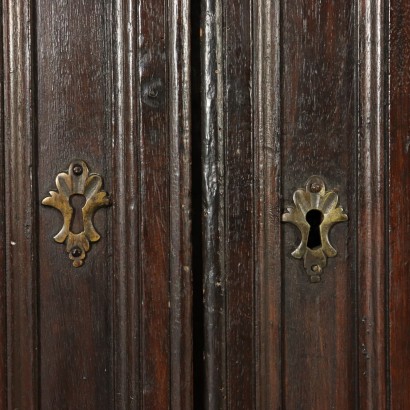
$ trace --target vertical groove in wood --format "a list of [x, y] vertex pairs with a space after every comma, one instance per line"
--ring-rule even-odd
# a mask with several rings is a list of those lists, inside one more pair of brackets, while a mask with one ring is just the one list
[[387, 270], [386, 265], [386, 254], [385, 181], [386, 163], [385, 148], [385, 112], [386, 84], [385, 77], [384, 0], [365, 0], [359, 2], [357, 11], [358, 41], [358, 94], [358, 112], [359, 116], [358, 149], [359, 158], [358, 165], [358, 239], [358, 296], [359, 350], [359, 408], [364, 409], [386, 409], [386, 354], [385, 315], [386, 309], [385, 290]]
[[255, 25], [255, 60], [254, 64], [255, 80], [254, 98], [255, 110], [254, 126], [255, 154], [255, 218], [256, 278], [256, 316], [255, 320], [257, 344], [256, 355], [256, 409], [282, 408], [282, 349], [281, 274], [281, 234], [280, 219], [281, 215], [280, 192], [281, 188], [280, 179], [280, 83], [281, 79], [280, 58], [280, 37], [281, 25], [280, 0], [273, 1], [256, 0], [254, 17]]
[[252, 17], [253, 1], [234, 1], [227, 3], [216, 1], [204, 1], [202, 13], [202, 91], [203, 127], [202, 144], [203, 166], [203, 208], [205, 339], [205, 401], [207, 408], [253, 408], [255, 404], [255, 330], [254, 325], [255, 311], [254, 204], [254, 183], [253, 98], [253, 24]]
[[114, 172], [113, 185], [113, 221], [114, 295], [114, 351], [115, 409], [140, 409], [142, 401], [140, 369], [141, 364], [140, 349], [141, 304], [140, 263], [140, 226], [139, 179], [138, 174], [140, 170], [138, 164], [139, 157], [136, 127], [137, 109], [136, 105], [135, 64], [137, 57], [136, 32], [136, 16], [134, 3], [126, 0], [116, 0], [114, 8], [114, 50], [113, 137], [113, 168]]
[[409, 268], [410, 264], [409, 239], [410, 235], [410, 163], [409, 159], [410, 137], [410, 78], [409, 74], [410, 60], [410, 2], [405, 0], [392, 0], [388, 2], [390, 9], [390, 59], [389, 63], [390, 85], [390, 173], [389, 177], [390, 193], [389, 203], [390, 217], [389, 241], [390, 247], [390, 279], [389, 300], [390, 312], [389, 333], [390, 379], [391, 384], [390, 397], [390, 405], [392, 410], [405, 409], [409, 407], [410, 399], [410, 390], [409, 386], [410, 374], [410, 272]]
[[7, 309], [6, 298], [7, 291], [6, 270], [6, 242], [5, 195], [5, 144], [4, 121], [4, 72], [3, 41], [4, 37], [3, 28], [3, 7], [1, 2], [0, 9], [0, 99], [0, 409], [7, 409], [7, 317], [6, 313]]
[[39, 401], [37, 315], [37, 233], [37, 210], [38, 203], [36, 181], [35, 93], [33, 43], [33, 1], [9, 0], [3, 2], [4, 28], [5, 117], [5, 170], [6, 236], [7, 320], [7, 328], [8, 408], [37, 409]]
[[190, 52], [189, 0], [172, 0], [168, 2], [168, 51], [169, 81], [168, 86], [169, 114], [170, 166], [169, 170], [170, 184], [170, 228], [170, 353], [171, 357], [170, 382], [170, 409], [191, 409], [193, 405], [192, 364], [192, 325], [191, 242], [191, 204], [190, 200], [191, 138]]
[[224, 132], [224, 147], [225, 191], [224, 197], [225, 217], [225, 266], [226, 344], [227, 404], [228, 409], [245, 408], [250, 409], [254, 407], [255, 399], [255, 383], [254, 354], [255, 350], [254, 325], [254, 199], [254, 166], [253, 111], [252, 98], [253, 90], [252, 63], [253, 65], [252, 0], [233, 0], [223, 3], [222, 34], [222, 46], [224, 63], [223, 70], [224, 79], [223, 94], [225, 103], [223, 128]]
[[167, 0], [142, 0], [137, 9], [138, 45], [136, 86], [138, 101], [137, 123], [138, 129], [139, 164], [140, 232], [141, 298], [141, 325], [140, 330], [141, 358], [142, 408], [150, 409], [168, 407], [170, 398], [170, 375], [171, 365], [170, 342], [170, 301], [169, 297], [170, 257], [169, 207], [170, 203], [170, 154], [168, 76], [168, 64]]
[[188, 4], [186, 0], [162, 3], [164, 7], [146, 2], [137, 11], [132, 2], [119, 0], [115, 4], [114, 135], [114, 167], [116, 171], [114, 195], [114, 220], [115, 312], [115, 350], [116, 408], [161, 408], [169, 405], [174, 409], [192, 409], [192, 351], [190, 217], [190, 116]]
[[202, 71], [202, 130], [203, 186], [203, 238], [204, 312], [205, 334], [204, 350], [205, 369], [204, 404], [206, 409], [226, 409], [227, 405], [226, 400], [226, 345], [225, 322], [226, 318], [225, 299], [225, 248], [224, 199], [225, 191], [223, 122], [224, 103], [222, 87], [223, 87], [222, 36], [222, 3], [218, 0], [203, 0], [201, 21], [202, 39], [201, 59]]

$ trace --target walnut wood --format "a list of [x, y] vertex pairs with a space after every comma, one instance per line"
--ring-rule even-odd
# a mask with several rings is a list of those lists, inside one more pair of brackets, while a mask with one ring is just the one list
[[[16, 408], [33, 409], [38, 408], [39, 398], [38, 311], [37, 298], [38, 282], [37, 258], [39, 246], [37, 224], [38, 207], [33, 205], [37, 203], [36, 152], [35, 101], [36, 91], [34, 57], [35, 41], [32, 34], [34, 25], [32, 1], [2, 1], [4, 29], [4, 145], [5, 205], [6, 233], [4, 243], [6, 251], [5, 269], [1, 269], [6, 279], [2, 283], [6, 288], [7, 340], [7, 401], [3, 401], [2, 408]], [[1, 339], [5, 340], [4, 333]]]
[[354, 87], [350, 87], [354, 80], [354, 13], [353, 2], [324, 3], [310, 1], [285, 4], [282, 11], [282, 66], [281, 110], [282, 116], [281, 137], [282, 208], [291, 199], [294, 189], [302, 185], [310, 175], [322, 175], [329, 189], [338, 189], [341, 204], [346, 204], [346, 213], [351, 217], [350, 222], [337, 225], [331, 233], [332, 242], [339, 253], [338, 257], [329, 260], [320, 284], [312, 285], [304, 275], [303, 264], [289, 256], [297, 239], [295, 230], [282, 227], [284, 245], [282, 273], [283, 289], [282, 297], [283, 357], [283, 398], [285, 407], [296, 408], [301, 402], [303, 407], [326, 408], [353, 408], [355, 400], [355, 347], [354, 290], [354, 241], [348, 241], [348, 236], [354, 238], [355, 192], [355, 165], [356, 161]]
[[[189, 5], [186, 0], [170, 2], [142, 0], [138, 6], [124, 0], [111, 2], [89, 1], [38, 0], [34, 2], [4, 1], [4, 119], [5, 135], [1, 137], [0, 210], [0, 239], [1, 288], [0, 339], [0, 359], [0, 408], [40, 409], [192, 409], [192, 362], [190, 204], [190, 158]], [[93, 222], [102, 237], [92, 247], [82, 268], [73, 268], [64, 247], [55, 243], [53, 237], [61, 226], [59, 212], [41, 206], [40, 202], [55, 185], [54, 178], [76, 158], [86, 161], [91, 171], [103, 175], [105, 190], [111, 194], [113, 207], [97, 211]], [[7, 320], [3, 307], [7, 303]]]
[[[11, 409], [263, 409], [406, 409], [410, 400], [409, 259], [407, 240], [410, 234], [409, 186], [410, 84], [410, 5], [404, 0], [321, 1], [315, 0], [214, 0], [190, 1], [2, 0], [0, 111], [0, 410]], [[101, 174], [113, 205], [96, 213], [94, 223], [102, 238], [89, 251], [83, 268], [74, 269], [63, 246], [52, 240], [62, 223], [59, 213], [40, 204], [55, 185], [55, 176], [77, 158], [86, 161], [91, 171]], [[290, 256], [300, 239], [298, 230], [281, 222], [281, 215], [292, 202], [292, 195], [313, 173], [322, 176], [329, 190], [335, 189], [350, 220], [334, 227], [329, 236], [339, 255], [328, 260], [320, 283], [311, 284], [301, 261]], [[191, 131], [191, 110], [201, 106], [201, 115], [194, 112], [196, 133]], [[191, 165], [191, 144], [202, 149]], [[191, 233], [191, 198], [195, 207], [193, 237]], [[197, 81], [192, 98], [190, 77]], [[193, 242], [196, 272], [191, 266]], [[200, 38], [201, 57], [195, 49]], [[195, 50], [191, 62], [191, 37]], [[202, 205], [199, 197], [202, 176]], [[191, 187], [191, 166], [195, 182]]]
[[389, 207], [390, 281], [389, 291], [390, 321], [390, 406], [392, 410], [404, 409], [409, 406], [410, 398], [409, 382], [410, 378], [410, 272], [409, 268], [410, 258], [408, 241], [410, 233], [410, 209], [409, 205], [410, 189], [410, 164], [409, 159], [410, 125], [410, 80], [409, 76], [410, 58], [410, 3], [402, 0], [392, 0], [390, 16], [390, 61], [389, 65], [390, 77], [390, 173], [389, 177], [390, 191]]
[[[383, 73], [386, 23], [384, 2], [355, 2], [281, 1], [227, 2], [205, 0], [202, 5], [203, 126], [204, 254], [206, 408], [383, 408], [386, 404], [386, 292], [384, 150], [386, 81]], [[329, 189], [336, 189], [349, 218], [348, 223], [337, 225], [330, 234], [339, 256], [329, 259], [320, 284], [310, 284], [301, 262], [290, 256], [298, 240], [298, 231], [279, 223], [285, 206], [292, 203], [292, 194], [313, 174], [322, 175]]]
[[255, 114], [253, 127], [255, 146], [254, 168], [255, 176], [254, 190], [255, 200], [255, 279], [255, 366], [256, 386], [255, 407], [261, 409], [282, 408], [282, 368], [283, 368], [281, 331], [282, 311], [281, 305], [282, 279], [280, 273], [282, 269], [281, 249], [282, 245], [281, 223], [280, 182], [281, 158], [280, 154], [281, 144], [279, 139], [281, 123], [281, 100], [274, 97], [280, 95], [281, 79], [281, 23], [281, 1], [260, 0], [256, 3], [254, 11], [255, 36], [253, 101]]
[[[112, 31], [108, 21], [113, 9], [98, 2], [74, 2], [39, 0], [36, 4], [36, 61], [38, 100], [37, 114], [38, 130], [38, 185], [41, 198], [47, 197], [47, 191], [54, 188], [53, 178], [76, 158], [84, 160], [92, 172], [96, 172], [103, 176], [105, 190], [111, 194], [110, 137], [111, 113], [109, 109], [112, 65], [110, 58], [111, 48], [109, 40]], [[110, 254], [109, 239], [110, 210], [104, 209], [98, 211], [94, 218], [96, 229], [100, 232], [102, 239], [94, 245], [80, 270], [71, 267], [64, 249], [55, 244], [52, 237], [60, 225], [60, 216], [52, 210], [41, 206], [39, 218], [39, 290], [41, 390], [41, 408], [85, 408], [94, 409], [113, 406], [115, 394], [112, 376], [113, 362], [112, 354], [113, 346], [112, 290], [113, 281], [111, 260], [106, 257]]]
[[[0, 137], [0, 409], [7, 407], [7, 317], [7, 305], [6, 301], [7, 289], [6, 258], [6, 241], [5, 198], [6, 194], [5, 187], [5, 142], [4, 123], [4, 63], [3, 54], [4, 50], [3, 27], [3, 20], [1, 21], [0, 40], [1, 51], [0, 54], [0, 76], [3, 80], [0, 83]], [[3, 11], [1, 8], [1, 16], [3, 16]]]
[[226, 377], [227, 359], [225, 354], [226, 348], [225, 270], [224, 266], [226, 235], [225, 237], [224, 176], [223, 91], [222, 41], [221, 37], [222, 23], [222, 6], [220, 0], [204, 0], [202, 8], [201, 21], [201, 83], [202, 93], [201, 98], [202, 108], [202, 177], [203, 205], [202, 209], [203, 241], [203, 292], [204, 314], [204, 409], [226, 409]]
[[385, 2], [381, 0], [375, 1], [368, 0], [358, 3], [357, 14], [358, 36], [358, 136], [357, 250], [357, 274], [358, 286], [357, 290], [358, 306], [358, 386], [359, 390], [358, 407], [365, 409], [386, 409], [387, 390], [386, 343], [386, 289], [388, 271], [386, 255], [386, 205], [385, 196], [386, 190], [387, 158], [385, 158], [387, 129], [385, 124], [387, 115], [386, 106], [387, 86], [385, 53], [387, 41], [385, 37], [387, 21], [385, 17]]

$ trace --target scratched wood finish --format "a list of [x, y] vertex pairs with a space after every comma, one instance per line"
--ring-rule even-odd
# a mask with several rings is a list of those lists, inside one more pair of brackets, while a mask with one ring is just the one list
[[328, 2], [308, 1], [283, 5], [282, 28], [283, 66], [281, 100], [282, 123], [281, 128], [281, 155], [282, 209], [291, 199], [295, 188], [301, 187], [310, 175], [322, 175], [328, 189], [338, 189], [341, 203], [350, 218], [350, 222], [338, 225], [332, 230], [331, 241], [339, 253], [338, 257], [329, 260], [322, 276], [322, 282], [316, 286], [308, 282], [302, 263], [290, 256], [299, 235], [289, 225], [283, 226], [282, 305], [283, 402], [292, 409], [298, 407], [301, 399], [303, 408], [310, 406], [315, 408], [326, 407], [354, 408], [355, 399], [355, 303], [355, 248], [355, 164], [357, 155], [355, 147], [356, 135], [355, 131], [354, 80], [354, 2]]
[[385, 409], [387, 405], [388, 383], [388, 375], [386, 350], [387, 308], [386, 300], [388, 273], [387, 256], [386, 206], [387, 156], [387, 98], [388, 94], [387, 69], [387, 23], [386, 2], [382, 0], [373, 1], [368, 0], [357, 3], [358, 43], [358, 79], [357, 86], [358, 102], [358, 129], [357, 206], [357, 263], [356, 267], [358, 312], [357, 324], [358, 334], [358, 407], [366, 409]]
[[[259, 0], [223, 2], [219, 0], [204, 0], [202, 21], [203, 201], [205, 360], [205, 409], [332, 408], [385, 408], [387, 404], [388, 378], [386, 351], [386, 287], [387, 279], [385, 199], [387, 91], [386, 66], [387, 20], [384, 1], [330, 1], [300, 0], [292, 2]], [[320, 284], [310, 284], [301, 261], [290, 257], [300, 238], [297, 229], [279, 222], [285, 207], [292, 204], [292, 195], [313, 174], [322, 175], [329, 189], [335, 189], [349, 218], [348, 222], [336, 226], [329, 236], [339, 255], [329, 260]]]
[[[409, 84], [408, 77], [410, 8], [404, 0], [328, 1], [202, 0], [201, 34], [192, 34], [188, 1], [124, 1], [6, 0], [2, 1], [0, 127], [0, 409], [267, 409], [278, 408], [402, 409], [409, 405], [409, 333], [408, 208]], [[103, 238], [91, 248], [83, 268], [73, 269], [64, 248], [51, 239], [62, 224], [58, 213], [39, 204], [54, 185], [55, 176], [77, 157], [86, 160], [92, 172], [101, 173], [114, 205], [97, 213], [94, 222]], [[334, 228], [330, 238], [340, 254], [329, 260], [320, 284], [309, 284], [301, 262], [289, 256], [300, 238], [296, 229], [279, 221], [293, 194], [311, 174], [322, 174], [329, 189], [337, 189], [350, 221]], [[196, 248], [196, 337], [192, 343], [190, 154], [191, 136], [190, 35], [201, 37], [201, 63], [195, 53], [193, 79], [202, 65], [201, 84], [202, 126], [202, 209], [195, 198], [195, 215], [202, 214], [204, 307], [200, 307], [201, 259]], [[193, 370], [197, 384], [193, 403]], [[195, 236], [202, 229], [196, 217]]]
[[410, 192], [410, 166], [409, 157], [410, 135], [410, 80], [409, 76], [410, 58], [410, 6], [409, 2], [398, 0], [392, 0], [390, 16], [390, 163], [390, 198], [389, 202], [390, 218], [390, 232], [389, 236], [390, 250], [389, 256], [390, 268], [390, 284], [389, 288], [390, 304], [390, 370], [391, 392], [390, 405], [393, 410], [403, 409], [409, 406], [410, 399], [410, 390], [409, 386], [410, 374], [410, 272], [409, 268], [410, 258], [409, 252], [410, 216], [409, 196]]
[[[70, 2], [39, 0], [36, 4], [36, 20], [35, 33], [37, 41], [36, 65], [37, 77], [38, 186], [40, 198], [45, 197], [49, 189], [54, 189], [54, 176], [66, 168], [73, 159], [80, 158], [87, 162], [91, 172], [97, 172], [104, 176], [106, 190], [111, 193], [112, 168], [110, 164], [110, 145], [111, 139], [109, 101], [110, 97], [108, 90], [112, 89], [111, 78], [110, 43], [111, 31], [109, 21], [112, 10], [101, 2]], [[40, 408], [77, 407], [95, 408], [114, 403], [115, 394], [112, 373], [113, 326], [112, 305], [113, 280], [111, 259], [106, 257], [111, 253], [109, 238], [110, 210], [105, 209], [96, 213], [95, 224], [101, 233], [103, 239], [94, 245], [87, 256], [84, 266], [80, 269], [73, 268], [63, 247], [54, 243], [52, 236], [58, 231], [61, 220], [59, 213], [41, 206], [39, 218], [39, 319], [41, 399]]]
[[[1, 311], [0, 316], [0, 409], [192, 409], [191, 258], [190, 229], [190, 162], [189, 5], [186, 0], [171, 2], [142, 0], [138, 6], [125, 0], [97, 1], [34, 0], [30, 1], [4, 1], [2, 5], [4, 29], [4, 110], [4, 132], [1, 139], [0, 212]], [[40, 205], [41, 201], [55, 185], [55, 177], [77, 158], [86, 161], [91, 171], [103, 175], [105, 190], [111, 194], [113, 206], [96, 212], [94, 223], [102, 239], [92, 246], [83, 267], [74, 269], [63, 246], [55, 243], [52, 237], [61, 228], [62, 220], [58, 212]]]
[[5, 202], [7, 206], [5, 210], [6, 232], [4, 244], [6, 249], [5, 277], [6, 299], [7, 329], [6, 333], [7, 359], [7, 400], [4, 396], [3, 408], [23, 408], [32, 409], [37, 407], [39, 398], [38, 305], [37, 301], [38, 289], [37, 259], [39, 243], [38, 239], [37, 222], [38, 208], [37, 199], [35, 116], [35, 99], [34, 58], [33, 54], [34, 42], [32, 31], [34, 25], [32, 1], [6, 1], [2, 3], [4, 28], [4, 128]]
[[[1, 47], [0, 58], [0, 75], [3, 80], [0, 83], [0, 98], [1, 102], [0, 109], [1, 126], [0, 127], [0, 347], [0, 408], [4, 408], [7, 402], [7, 314], [6, 297], [7, 293], [6, 286], [6, 246], [6, 231], [5, 208], [6, 199], [5, 182], [5, 157], [4, 110], [4, 73], [3, 54], [4, 50], [3, 35], [3, 28], [4, 26], [3, 19], [1, 19], [0, 40]], [[1, 10], [1, 16], [3, 16], [3, 10]]]

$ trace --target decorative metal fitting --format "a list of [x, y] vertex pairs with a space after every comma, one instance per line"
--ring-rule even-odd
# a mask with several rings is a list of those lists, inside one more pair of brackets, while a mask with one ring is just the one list
[[[42, 204], [53, 207], [59, 210], [63, 216], [63, 226], [59, 233], [53, 239], [60, 244], [66, 242], [66, 250], [69, 254], [69, 258], [73, 261], [73, 267], [79, 267], [83, 265], [86, 254], [90, 248], [90, 242], [94, 242], [99, 241], [100, 237], [93, 224], [93, 216], [98, 209], [104, 206], [108, 206], [110, 202], [106, 192], [102, 190], [103, 181], [100, 175], [93, 173], [90, 174], [87, 166], [84, 161], [75, 161], [70, 164], [68, 172], [64, 172], [57, 175], [56, 180], [57, 191], [50, 191], [50, 196], [43, 199]], [[81, 215], [77, 215], [78, 224], [81, 228], [79, 233], [73, 232], [73, 223], [76, 215], [71, 200], [75, 196], [79, 196], [84, 198], [85, 202], [81, 209]]]
[[296, 190], [293, 196], [294, 206], [289, 207], [286, 212], [282, 215], [282, 221], [291, 223], [298, 227], [301, 233], [302, 238], [300, 243], [296, 250], [292, 252], [292, 256], [297, 259], [304, 259], [304, 266], [311, 282], [316, 283], [321, 281], [321, 274], [327, 263], [327, 257], [334, 257], [337, 253], [336, 249], [330, 244], [328, 233], [334, 224], [348, 220], [348, 216], [343, 212], [343, 208], [338, 205], [338, 196], [336, 192], [332, 191], [326, 191], [325, 182], [318, 176], [311, 176], [306, 184], [306, 188]]

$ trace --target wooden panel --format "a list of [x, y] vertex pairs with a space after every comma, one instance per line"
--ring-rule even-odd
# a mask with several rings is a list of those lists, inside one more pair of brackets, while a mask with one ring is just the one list
[[[162, 2], [143, 1], [139, 10], [127, 2], [117, 1], [115, 13], [115, 53], [114, 140], [115, 197], [113, 255], [115, 263], [116, 345], [115, 366], [118, 408], [168, 408], [171, 402], [174, 409], [192, 408], [192, 395], [190, 221], [189, 183], [190, 177], [190, 118], [188, 72], [188, 7], [186, 1], [176, 2], [168, 11]], [[169, 12], [169, 27], [164, 23]]]
[[[1, 408], [48, 409], [88, 408], [147, 409], [192, 409], [192, 346], [190, 210], [190, 111], [188, 2], [141, 1], [138, 7], [131, 2], [38, 0], [32, 3], [4, 1], [5, 29], [5, 138], [1, 137], [0, 189], [5, 191], [6, 213], [0, 220], [0, 266], [7, 269], [0, 292], [1, 304], [7, 291], [7, 332], [1, 332], [0, 341], [7, 338], [7, 352], [0, 353]], [[112, 195], [112, 207], [97, 211], [94, 222], [102, 238], [92, 246], [82, 267], [74, 269], [63, 246], [52, 240], [62, 223], [60, 213], [40, 205], [41, 201], [55, 185], [55, 176], [77, 158], [86, 161], [91, 171], [103, 175], [106, 191]], [[3, 361], [7, 353], [8, 378], [5, 386]], [[5, 316], [0, 316], [0, 326], [5, 327]]]
[[169, 103], [169, 136], [170, 166], [168, 170], [170, 181], [170, 248], [170, 344], [171, 366], [170, 372], [171, 386], [170, 402], [168, 406], [172, 409], [184, 409], [189, 410], [193, 408], [193, 373], [192, 308], [192, 272], [191, 201], [191, 101], [190, 78], [191, 72], [190, 57], [190, 39], [191, 31], [189, 18], [190, 14], [189, 0], [169, 2], [168, 19]]
[[309, 1], [288, 3], [283, 7], [282, 45], [283, 49], [282, 106], [282, 141], [281, 145], [283, 206], [290, 203], [294, 190], [302, 186], [310, 175], [322, 175], [328, 189], [337, 189], [343, 206], [350, 217], [350, 222], [335, 227], [332, 237], [332, 243], [339, 253], [338, 257], [328, 261], [320, 284], [310, 284], [302, 263], [290, 256], [299, 235], [289, 225], [283, 228], [283, 322], [283, 352], [284, 402], [291, 408], [298, 407], [302, 402], [306, 406], [331, 408], [337, 405], [341, 408], [353, 408], [355, 399], [355, 326], [354, 314], [355, 284], [354, 265], [355, 261], [354, 241], [348, 241], [348, 235], [354, 239], [355, 205], [355, 124], [354, 87], [350, 87], [354, 80], [354, 14], [353, 2], [328, 2]]
[[385, 296], [387, 292], [386, 286], [387, 280], [386, 213], [385, 188], [387, 163], [385, 158], [386, 142], [386, 85], [385, 34], [385, 2], [381, 0], [376, 1], [366, 0], [358, 4], [357, 14], [359, 42], [358, 99], [359, 116], [358, 121], [358, 190], [357, 239], [358, 259], [357, 264], [358, 286], [358, 318], [359, 368], [358, 374], [359, 396], [358, 405], [364, 409], [386, 409], [387, 388], [386, 365], [386, 303]]
[[204, 408], [209, 409], [226, 409], [226, 345], [225, 276], [224, 262], [226, 242], [224, 220], [224, 163], [223, 100], [222, 29], [222, 7], [220, 1], [210, 0], [204, 0], [201, 18], [202, 45], [201, 50], [202, 74], [202, 99], [202, 164], [203, 216], [202, 220], [203, 230], [203, 279], [204, 323], [204, 371], [205, 375], [204, 392]]
[[113, 79], [115, 84], [113, 110], [113, 168], [115, 177], [113, 181], [113, 195], [116, 199], [113, 210], [113, 255], [116, 261], [114, 267], [114, 298], [115, 308], [114, 333], [115, 337], [114, 370], [116, 393], [115, 409], [129, 408], [134, 409], [141, 406], [142, 398], [140, 370], [142, 362], [140, 333], [141, 325], [141, 283], [142, 279], [139, 248], [140, 234], [139, 224], [141, 211], [139, 187], [140, 171], [138, 160], [138, 132], [136, 124], [136, 108], [137, 94], [131, 91], [136, 89], [136, 72], [137, 46], [136, 42], [137, 30], [136, 11], [133, 6], [117, 0], [114, 17], [114, 53]]
[[[206, 408], [384, 408], [386, 403], [385, 350], [385, 288], [386, 278], [384, 201], [385, 99], [384, 54], [384, 2], [263, 1], [228, 3], [208, 0], [203, 2], [204, 9], [202, 21], [203, 117], [204, 263]], [[300, 237], [296, 229], [281, 224], [281, 214], [292, 201], [293, 192], [313, 174], [322, 175], [329, 189], [335, 189], [350, 220], [335, 227], [330, 238], [339, 255], [329, 260], [320, 284], [310, 284], [302, 262], [291, 257]]]
[[410, 79], [409, 75], [410, 59], [410, 3], [402, 0], [391, 0], [390, 27], [390, 173], [390, 199], [389, 203], [390, 217], [389, 241], [390, 245], [390, 353], [391, 409], [404, 409], [408, 407], [410, 400], [410, 390], [409, 386], [410, 374], [410, 276], [409, 268], [410, 258], [408, 240], [410, 233], [410, 209], [409, 205], [410, 189], [410, 166], [409, 157], [410, 135]]
[[[254, 401], [254, 392], [252, 386], [253, 373], [246, 370], [251, 368], [254, 359], [253, 332], [252, 324], [254, 299], [253, 290], [254, 283], [253, 250], [253, 154], [252, 127], [252, 95], [250, 87], [252, 66], [251, 29], [250, 11], [251, 1], [247, 0], [226, 2], [223, 15], [225, 29], [223, 35], [224, 62], [220, 68], [224, 74], [223, 93], [226, 106], [222, 126], [226, 140], [224, 148], [225, 178], [225, 250], [224, 261], [226, 288], [226, 352], [227, 358], [226, 368], [228, 381], [226, 391], [228, 408], [251, 408]], [[229, 24], [240, 26], [240, 30], [229, 29]]]
[[32, 34], [34, 25], [32, 1], [3, 1], [3, 18], [5, 23], [4, 48], [4, 87], [5, 105], [4, 109], [5, 149], [5, 201], [6, 235], [5, 239], [6, 255], [7, 323], [7, 403], [3, 402], [4, 408], [18, 408], [31, 409], [38, 408], [39, 393], [38, 378], [39, 367], [38, 362], [38, 318], [37, 297], [38, 281], [37, 258], [38, 251], [37, 212], [37, 181], [36, 174], [37, 166], [36, 155], [35, 98], [36, 94], [34, 60], [34, 43]]
[[[5, 194], [5, 143], [4, 120], [4, 70], [3, 53], [4, 49], [3, 34], [3, 21], [2, 19], [0, 39], [1, 50], [0, 55], [0, 75], [3, 80], [0, 83], [0, 116], [1, 120], [0, 131], [0, 347], [0, 410], [7, 406], [7, 319], [7, 304], [6, 297], [7, 293], [6, 266], [6, 234], [5, 205], [6, 201]], [[3, 16], [3, 11], [1, 8], [1, 16]]]
[[280, 0], [272, 1], [261, 0], [256, 3], [255, 14], [255, 54], [254, 103], [255, 107], [254, 126], [255, 160], [255, 180], [254, 184], [255, 200], [255, 246], [256, 252], [255, 281], [256, 296], [255, 309], [255, 321], [256, 355], [255, 359], [256, 391], [255, 409], [282, 408], [283, 379], [282, 374], [283, 363], [282, 352], [282, 275], [282, 239], [280, 222], [281, 212], [280, 192], [281, 152], [280, 136], [281, 130], [281, 101], [279, 97], [281, 88], [281, 16]]
[[[111, 7], [104, 6], [102, 2], [72, 2], [48, 0], [37, 0], [36, 5], [37, 36], [38, 142], [38, 182], [40, 195], [43, 199], [49, 190], [54, 188], [54, 177], [77, 158], [86, 161], [91, 171], [101, 174], [104, 178], [106, 191], [111, 192], [110, 140], [110, 93], [111, 87], [110, 32], [109, 17], [112, 13]], [[95, 225], [103, 237], [88, 253], [84, 266], [78, 269], [73, 267], [63, 247], [56, 244], [52, 237], [60, 228], [61, 220], [58, 212], [42, 207], [39, 216], [39, 289], [41, 384], [41, 409], [80, 407], [97, 409], [114, 403], [112, 372], [113, 365], [112, 354], [112, 273], [109, 243], [110, 211], [106, 209], [99, 211], [95, 218]]]

